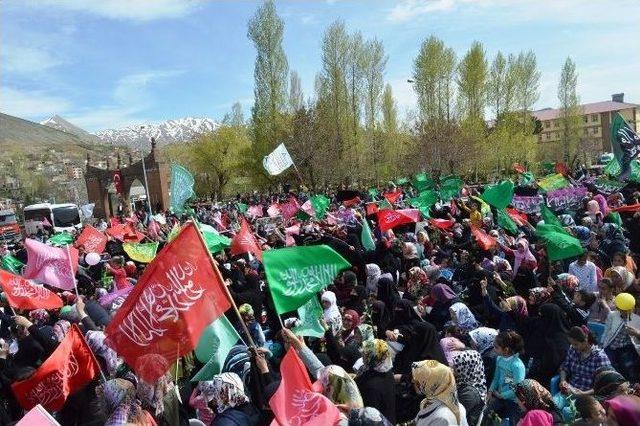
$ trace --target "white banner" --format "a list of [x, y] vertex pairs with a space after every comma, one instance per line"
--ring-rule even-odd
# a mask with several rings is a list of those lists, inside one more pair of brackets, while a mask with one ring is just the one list
[[281, 173], [294, 164], [284, 144], [280, 144], [272, 153], [264, 157], [263, 161], [263, 165], [267, 172], [271, 175], [277, 175]]

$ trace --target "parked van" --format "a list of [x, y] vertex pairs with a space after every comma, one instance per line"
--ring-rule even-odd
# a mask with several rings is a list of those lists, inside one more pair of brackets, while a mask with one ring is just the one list
[[60, 204], [41, 203], [24, 207], [25, 234], [32, 235], [37, 233], [38, 229], [42, 229], [46, 226], [51, 226], [54, 233], [63, 232], [70, 232], [76, 229], [81, 229], [82, 225], [80, 211], [77, 205], [70, 203]]

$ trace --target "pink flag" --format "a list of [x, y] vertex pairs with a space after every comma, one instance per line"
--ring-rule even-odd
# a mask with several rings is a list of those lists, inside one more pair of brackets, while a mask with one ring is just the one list
[[263, 216], [263, 212], [262, 205], [256, 205], [254, 206], [250, 206], [247, 211], [248, 215], [254, 218], [258, 218]]
[[295, 197], [291, 197], [286, 204], [280, 204], [281, 213], [285, 221], [291, 219], [298, 211], [300, 207], [298, 202]]
[[[27, 264], [24, 270], [23, 276], [28, 279], [34, 279], [43, 283], [65, 290], [70, 290], [74, 288], [75, 284], [75, 276], [78, 266], [78, 250], [70, 246], [63, 248], [52, 247], [32, 239], [26, 239], [24, 245], [27, 250], [28, 260]], [[69, 254], [71, 258], [69, 261]]]
[[304, 212], [310, 216], [315, 216], [315, 211], [312, 205], [311, 200], [307, 200], [306, 202], [302, 204], [301, 208]]
[[269, 217], [274, 217], [279, 215], [280, 213], [280, 208], [278, 204], [279, 203], [273, 203], [267, 210], [267, 215], [268, 213]]
[[131, 291], [135, 286], [131, 285], [107, 294], [107, 295], [103, 296], [98, 300], [99, 304], [103, 306], [107, 306], [114, 301], [120, 297], [126, 298]]
[[295, 243], [295, 238], [294, 240], [293, 235], [299, 235], [300, 231], [300, 226], [301, 225], [297, 224], [290, 227], [286, 228], [285, 229], [285, 234], [286, 236], [285, 243], [287, 247], [293, 246], [297, 245]]
[[399, 209], [401, 210], [397, 210], [397, 212], [409, 217], [415, 222], [421, 221], [420, 220], [420, 211], [417, 209]]

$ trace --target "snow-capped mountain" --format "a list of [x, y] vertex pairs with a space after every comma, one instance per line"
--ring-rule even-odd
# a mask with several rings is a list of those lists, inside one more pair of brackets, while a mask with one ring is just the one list
[[186, 142], [191, 140], [201, 134], [213, 131], [219, 127], [218, 123], [208, 118], [199, 118], [187, 117], [174, 120], [169, 120], [158, 123], [143, 124], [136, 126], [131, 126], [118, 129], [109, 129], [95, 133], [100, 139], [113, 145], [122, 146], [127, 146], [133, 149], [139, 149], [148, 146], [151, 137], [154, 137], [156, 141], [159, 145], [165, 145], [178, 142]]
[[39, 123], [41, 124], [58, 130], [77, 135], [81, 135], [85, 136], [90, 134], [88, 132], [74, 125], [63, 118], [56, 114], [49, 118]]

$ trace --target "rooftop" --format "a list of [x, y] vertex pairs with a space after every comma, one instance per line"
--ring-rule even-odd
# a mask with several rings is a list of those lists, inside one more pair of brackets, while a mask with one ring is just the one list
[[[595, 114], [607, 112], [612, 112], [632, 108], [640, 108], [640, 105], [631, 103], [611, 101], [601, 101], [603, 102], [598, 102], [580, 105], [583, 114]], [[561, 109], [546, 108], [532, 112], [532, 115], [541, 121], [556, 119], [560, 117], [561, 113]]]

